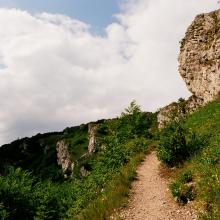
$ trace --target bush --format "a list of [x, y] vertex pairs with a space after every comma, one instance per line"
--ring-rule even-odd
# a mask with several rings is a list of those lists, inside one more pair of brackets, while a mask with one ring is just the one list
[[24, 172], [19, 168], [15, 170], [11, 170], [11, 172], [5, 177], [0, 177], [0, 215], [1, 219], [33, 219], [33, 214], [35, 211], [35, 199], [33, 195], [33, 182], [34, 180], [30, 178], [30, 174]]
[[172, 193], [172, 194], [176, 199], [179, 202], [185, 204], [189, 201], [193, 200], [194, 199], [196, 194], [195, 191], [195, 187], [192, 181], [193, 180], [192, 173], [190, 170], [187, 170], [179, 175], [176, 181], [170, 185], [170, 189]]
[[112, 216], [112, 214], [115, 210], [123, 205], [127, 202], [129, 190], [130, 190], [131, 183], [134, 179], [136, 175], [136, 170], [139, 163], [144, 159], [145, 155], [145, 154], [141, 153], [139, 154], [138, 154], [134, 157], [124, 166], [123, 166], [117, 174], [113, 175], [106, 185], [107, 186], [103, 189], [101, 194], [100, 194], [83, 210], [76, 219], [82, 219], [80, 220], [91, 219], [109, 219], [109, 216]]
[[178, 176], [178, 180], [182, 183], [188, 183], [192, 181], [192, 171], [190, 170], [186, 170], [185, 172], [181, 173], [179, 177]]
[[188, 152], [186, 143], [185, 130], [177, 123], [172, 123], [164, 129], [161, 135], [160, 139], [161, 141], [158, 148], [158, 158], [168, 165], [173, 166], [179, 164], [189, 156], [189, 152]]
[[28, 219], [28, 220], [37, 218], [38, 219], [60, 219], [61, 217], [65, 217], [67, 208], [66, 204], [68, 199], [68, 194], [64, 195], [61, 194], [65, 192], [64, 187], [62, 188], [55, 184], [49, 181], [47, 182], [39, 182], [29, 173], [24, 171], [20, 168], [14, 169], [16, 170], [11, 169], [10, 173], [4, 177], [0, 177], [0, 219]]
[[161, 132], [160, 137], [160, 143], [158, 147], [158, 158], [165, 163], [170, 166], [174, 166], [178, 165], [182, 163], [196, 152], [202, 148], [204, 146], [205, 142], [205, 138], [200, 136], [193, 131], [187, 130], [178, 122], [174, 122], [170, 124]]
[[189, 201], [193, 200], [195, 197], [194, 186], [190, 184], [181, 184], [180, 182], [177, 182], [173, 183], [170, 187], [171, 191], [173, 195], [179, 203], [185, 204]]

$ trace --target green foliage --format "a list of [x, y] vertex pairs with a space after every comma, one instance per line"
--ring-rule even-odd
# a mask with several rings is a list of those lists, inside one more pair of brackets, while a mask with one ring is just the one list
[[89, 204], [87, 208], [82, 211], [79, 215], [77, 219], [83, 220], [92, 219], [108, 219], [114, 211], [117, 208], [122, 206], [127, 201], [128, 195], [130, 189], [131, 183], [134, 179], [136, 175], [136, 170], [138, 165], [143, 159], [145, 155], [146, 154], [140, 153], [131, 159], [129, 163], [122, 167], [118, 173], [111, 178], [106, 186], [102, 191], [102, 192], [93, 202]]
[[88, 139], [87, 135], [88, 125], [82, 125], [74, 127], [67, 128], [62, 132], [54, 132], [43, 134], [38, 134], [30, 138], [26, 138], [20, 139], [15, 141], [10, 144], [5, 145], [0, 148], [0, 174], [5, 174], [10, 166], [19, 167], [32, 173], [37, 176], [43, 180], [50, 179], [55, 182], [63, 181], [63, 175], [62, 171], [60, 167], [57, 163], [57, 158], [56, 145], [58, 141], [63, 140], [69, 145], [69, 150], [71, 154], [73, 160], [78, 160], [82, 155], [86, 153], [88, 144]]
[[[189, 150], [189, 154], [193, 156], [183, 165], [183, 171], [181, 169], [174, 182], [171, 186], [171, 190], [173, 194], [179, 201], [191, 199], [191, 194], [193, 191], [193, 199], [197, 201], [197, 206], [202, 213], [204, 213], [203, 219], [220, 219], [220, 190], [219, 186], [220, 174], [220, 101], [219, 99], [202, 108], [188, 117], [181, 125], [187, 132], [186, 135], [186, 141]], [[191, 174], [189, 176], [184, 170], [189, 169]], [[191, 176], [192, 174], [192, 183], [191, 180]], [[189, 181], [189, 183], [185, 182]]]
[[65, 144], [66, 142], [69, 146], [69, 150], [71, 154], [72, 158], [72, 160], [78, 160], [82, 155], [86, 153], [88, 145], [88, 138], [87, 136], [88, 126], [84, 126], [86, 125], [82, 126], [79, 126], [78, 129], [75, 130], [71, 133], [64, 135], [63, 139], [65, 139]]
[[32, 188], [34, 180], [30, 178], [30, 174], [24, 172], [20, 169], [15, 169], [17, 170], [11, 170], [11, 172], [5, 177], [0, 177], [0, 199], [1, 203], [0, 210], [1, 219], [32, 219], [35, 211], [35, 200], [34, 198]]
[[183, 172], [179, 175], [178, 179], [179, 181], [179, 182], [183, 183], [187, 183], [191, 182], [193, 178], [192, 175], [192, 171], [191, 170], [187, 170]]
[[183, 128], [178, 124], [174, 122], [164, 129], [164, 130], [161, 135], [161, 142], [158, 148], [158, 158], [167, 164], [172, 166], [176, 165], [184, 160], [189, 156], [186, 144], [185, 132]]
[[134, 99], [126, 109], [125, 107], [124, 113], [123, 111], [121, 115], [123, 116], [130, 115], [131, 115], [135, 117], [135, 115], [141, 113], [141, 111], [140, 107], [136, 102]]
[[160, 160], [169, 165], [172, 166], [178, 165], [182, 163], [196, 152], [203, 147], [205, 143], [205, 139], [200, 136], [193, 131], [185, 129], [182, 125], [181, 122], [176, 122], [174, 121], [164, 128], [160, 136], [160, 143], [158, 149], [158, 156]]
[[14, 170], [12, 168], [7, 176], [3, 177], [0, 177], [0, 199], [1, 203], [0, 208], [0, 215], [1, 219], [34, 219], [34, 217], [40, 219], [59, 219], [66, 216], [67, 207], [66, 205], [69, 198], [68, 194], [63, 190], [62, 186], [59, 186], [49, 181], [45, 182], [38, 182], [30, 173], [22, 171], [22, 169], [18, 168]]
[[170, 188], [173, 195], [176, 199], [179, 202], [184, 204], [194, 199], [196, 195], [195, 188], [195, 187], [192, 181], [193, 181], [192, 173], [191, 170], [186, 170], [186, 171], [180, 174], [177, 178], [175, 182], [170, 185]]
[[195, 197], [194, 186], [189, 184], [181, 184], [180, 182], [176, 182], [172, 184], [171, 184], [170, 188], [173, 195], [179, 203], [185, 204], [189, 201], [194, 200]]
[[[147, 150], [150, 142], [150, 139], [153, 135], [151, 129], [155, 124], [156, 114], [141, 112], [140, 108], [134, 101], [119, 118], [110, 120], [102, 120], [97, 122], [98, 127], [96, 136], [97, 140], [96, 153], [90, 156], [86, 155], [88, 143], [88, 125], [82, 125], [77, 127], [67, 128], [62, 132], [50, 133], [43, 135], [39, 134], [31, 138], [27, 138], [16, 141], [0, 149], [0, 171], [2, 175], [0, 178], [0, 212], [1, 219], [57, 219], [70, 218], [78, 216], [84, 219], [104, 219], [116, 208], [120, 206], [128, 194], [130, 183], [134, 179], [136, 167]], [[75, 163], [73, 175], [67, 179], [63, 178], [62, 169], [57, 165], [56, 150], [56, 142], [63, 139], [68, 145], [72, 159]], [[80, 170], [82, 166], [88, 171], [85, 176], [80, 175]], [[12, 166], [21, 168], [9, 170]], [[12, 151], [16, 152], [16, 155], [11, 155]], [[23, 170], [33, 171], [31, 173]]]
[[151, 137], [152, 134], [147, 130], [152, 127], [154, 117], [153, 113], [145, 112], [141, 112], [140, 106], [136, 104], [136, 101], [132, 101], [129, 106], [129, 107], [125, 109], [125, 111], [121, 114], [120, 121], [120, 128], [125, 131], [124, 134], [125, 136], [126, 134], [128, 138], [132, 138], [142, 135], [140, 136], [144, 136], [147, 138]]

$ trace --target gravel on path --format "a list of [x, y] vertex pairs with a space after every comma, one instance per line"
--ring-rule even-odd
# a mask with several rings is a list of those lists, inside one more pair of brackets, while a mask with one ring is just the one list
[[137, 180], [133, 182], [131, 192], [129, 198], [128, 206], [120, 211], [119, 215], [121, 219], [130, 220], [196, 220], [197, 218], [196, 214], [193, 211], [188, 205], [184, 206], [179, 205], [174, 201], [168, 188], [169, 180], [161, 175], [160, 170], [160, 163], [158, 160], [155, 152], [153, 152], [146, 156], [146, 158], [139, 167], [137, 171]]

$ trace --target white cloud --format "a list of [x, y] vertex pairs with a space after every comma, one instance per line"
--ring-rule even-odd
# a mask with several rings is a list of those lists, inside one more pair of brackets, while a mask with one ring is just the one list
[[180, 97], [185, 97], [189, 95], [177, 71], [177, 58], [179, 47], [179, 42], [184, 35], [185, 30], [197, 13], [209, 11], [217, 7], [216, 1], [196, 0], [129, 0], [123, 5], [121, 14], [117, 15], [118, 22], [109, 25], [106, 29], [106, 36], [97, 36], [90, 33], [89, 25], [62, 15], [44, 13], [36, 15], [32, 15], [24, 11], [13, 9], [0, 9], [0, 131], [0, 145], [16, 138], [40, 132], [62, 129], [66, 127], [101, 118], [108, 118], [118, 115], [131, 100], [136, 99], [142, 105], [144, 110], [154, 110]]

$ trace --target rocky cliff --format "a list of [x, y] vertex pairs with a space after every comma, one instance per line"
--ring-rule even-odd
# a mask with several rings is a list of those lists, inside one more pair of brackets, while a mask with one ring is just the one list
[[186, 114], [192, 113], [200, 107], [203, 106], [204, 102], [203, 99], [201, 99], [197, 97], [194, 95], [193, 95], [187, 100], [179, 99], [179, 101], [178, 102], [174, 102], [165, 107], [161, 109], [160, 110], [157, 117], [158, 123], [158, 128], [160, 129], [164, 127], [171, 119], [175, 119], [178, 120], [183, 116]]
[[63, 141], [65, 140], [60, 140], [62, 141], [58, 141], [56, 146], [57, 154], [57, 164], [61, 166], [65, 177], [70, 176], [74, 167], [74, 163], [71, 161], [71, 157], [68, 149], [68, 145]]
[[90, 123], [88, 127], [88, 138], [89, 142], [88, 147], [88, 153], [89, 155], [94, 153], [95, 151], [96, 138], [95, 135], [98, 125], [96, 124]]
[[[209, 13], [203, 14], [198, 15], [189, 27], [186, 32], [185, 36], [181, 42], [179, 58], [178, 57], [179, 65], [179, 70], [180, 74], [185, 82], [187, 87], [193, 96], [188, 99], [185, 104], [185, 113], [190, 113], [202, 106], [218, 97], [220, 92], [220, 10]], [[179, 111], [180, 107], [175, 103], [167, 106], [161, 109], [158, 115], [158, 120], [159, 128], [162, 128], [170, 119], [173, 111]]]
[[179, 56], [179, 71], [182, 77], [186, 83], [188, 89], [197, 97], [203, 100], [205, 105], [208, 102], [213, 100], [219, 94], [220, 90], [220, 10], [218, 10], [213, 12], [205, 14], [198, 15], [189, 27], [184, 38], [181, 43], [180, 55]]
[[[77, 139], [75, 143], [73, 141], [72, 144], [65, 142], [65, 140], [59, 140], [56, 144], [57, 159], [57, 163], [62, 169], [65, 178], [69, 176], [73, 173], [73, 169], [77, 166], [78, 166], [81, 176], [85, 176], [87, 173], [86, 167], [82, 165], [81, 167], [80, 162], [82, 160], [87, 160], [94, 152], [95, 154], [95, 146], [97, 142], [96, 137], [96, 131], [98, 127], [99, 122], [95, 123], [91, 122], [85, 127], [89, 129], [86, 132], [86, 136], [88, 140], [87, 151], [83, 154], [78, 159], [72, 160], [77, 156], [74, 153], [73, 148], [74, 150], [77, 146], [74, 145], [77, 143], [81, 143], [82, 141], [81, 139]], [[68, 132], [70, 132], [74, 133], [73, 129]], [[77, 152], [75, 149], [75, 153], [77, 154]], [[79, 130], [78, 133], [79, 135]]]

